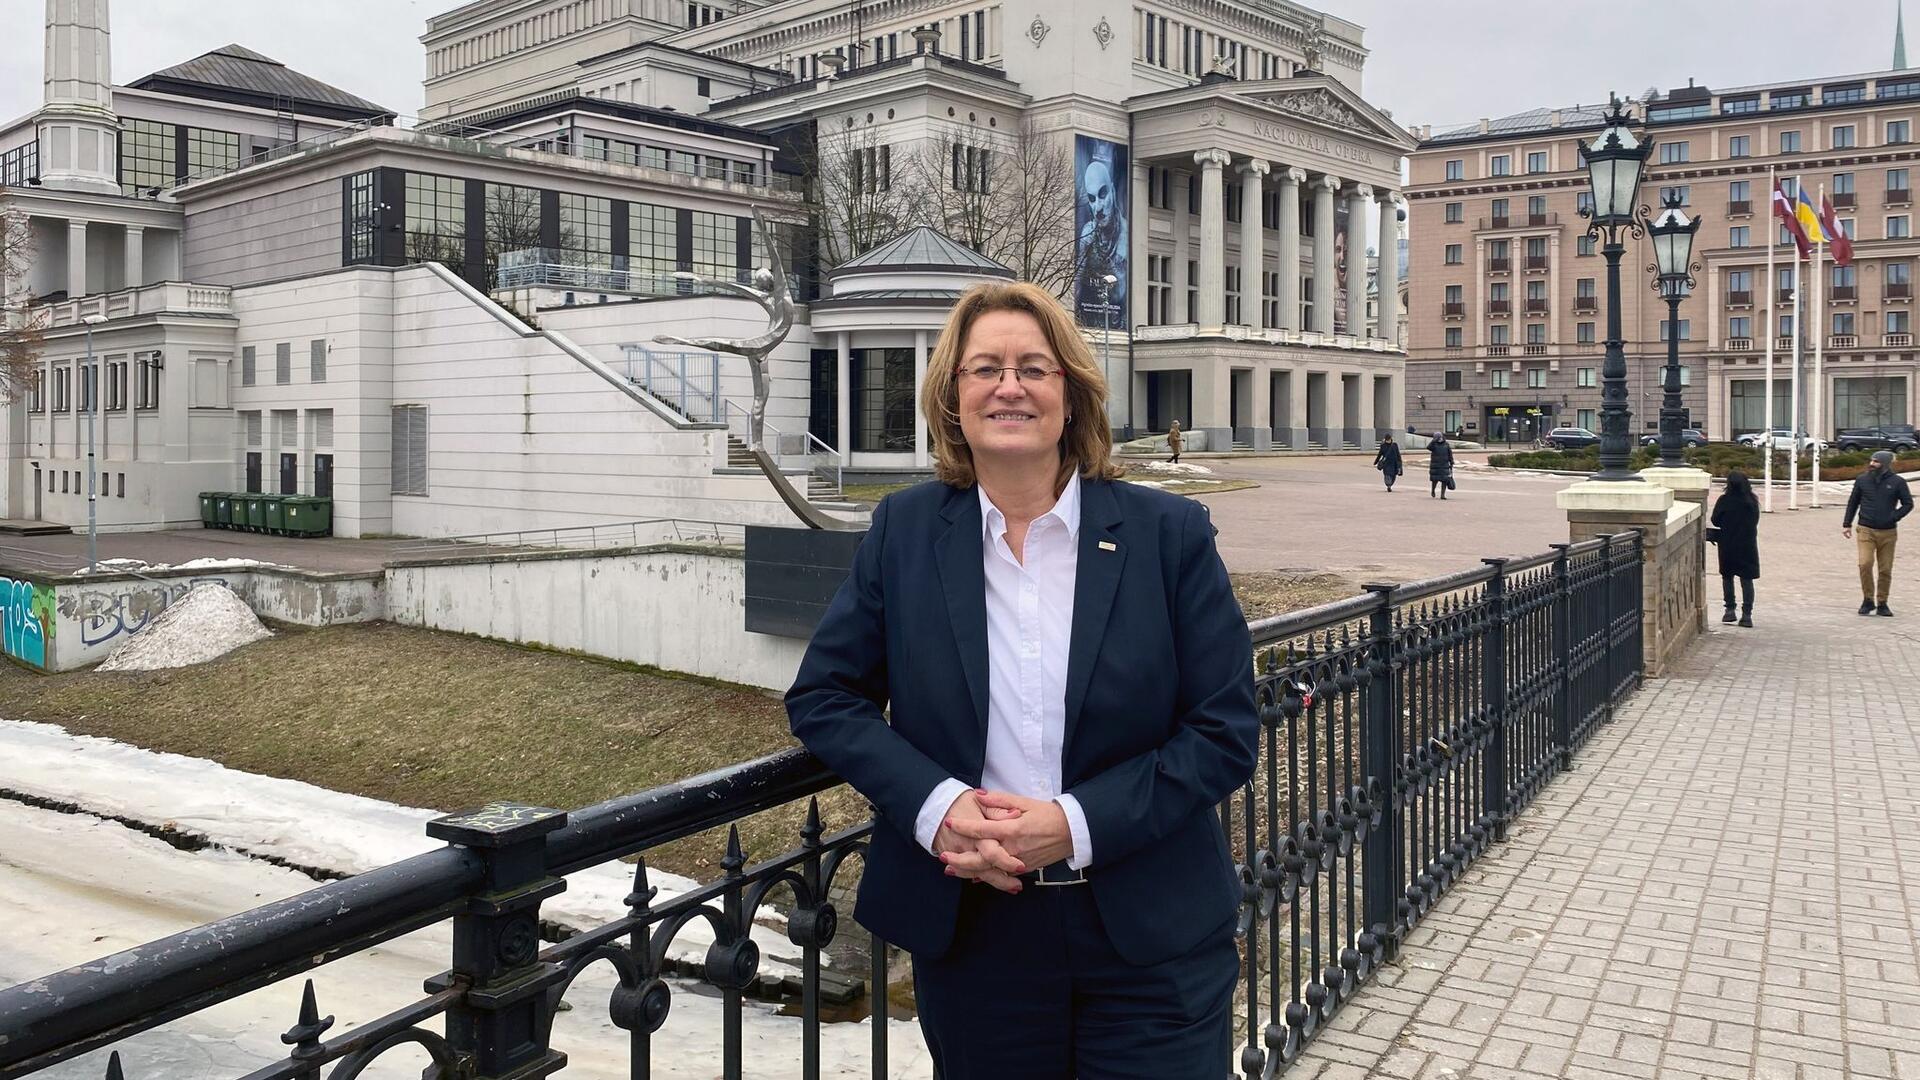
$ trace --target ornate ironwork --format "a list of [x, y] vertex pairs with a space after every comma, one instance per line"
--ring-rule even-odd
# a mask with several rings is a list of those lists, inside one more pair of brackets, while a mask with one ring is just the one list
[[[769, 907], [783, 907], [786, 939], [801, 953], [798, 1028], [803, 1077], [820, 1076], [824, 953], [846, 929], [832, 897], [860, 865], [874, 822], [826, 833], [814, 796], [840, 782], [809, 754], [793, 750], [573, 812], [500, 805], [430, 823], [446, 847], [197, 929], [0, 991], [0, 1080], [19, 1078], [428, 925], [454, 922], [451, 970], [429, 981], [429, 996], [331, 1039], [310, 982], [284, 1041], [290, 1052], [242, 1080], [352, 1080], [392, 1049], [418, 1046], [432, 1062], [427, 1076], [463, 1080], [549, 1075], [566, 1061], [552, 1024], [582, 972], [603, 962], [615, 973], [608, 1015], [630, 1040], [634, 1076], [649, 1076], [656, 1038], [673, 1020], [676, 987], [698, 979], [719, 993], [723, 1022], [714, 1071], [730, 1079], [744, 1075], [743, 1008], [762, 978], [762, 958], [751, 932]], [[1239, 1070], [1249, 1080], [1274, 1076], [1399, 952], [1408, 934], [1585, 743], [1641, 676], [1641, 538], [1624, 533], [1409, 585], [1372, 585], [1364, 595], [1253, 624], [1262, 749], [1255, 776], [1217, 814], [1239, 868], [1243, 957]], [[542, 947], [539, 908], [570, 873], [639, 853], [623, 917]], [[719, 878], [661, 903], [643, 854], [669, 841], [730, 825]], [[888, 1074], [888, 973], [886, 944], [864, 931], [871, 1076]], [[755, 863], [740, 841], [741, 819], [808, 798], [797, 847]], [[698, 964], [669, 963], [676, 941], [696, 922], [712, 933]]]

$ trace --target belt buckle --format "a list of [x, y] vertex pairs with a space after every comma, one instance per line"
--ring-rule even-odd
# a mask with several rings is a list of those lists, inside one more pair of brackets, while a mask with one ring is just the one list
[[[1082, 871], [1070, 869], [1063, 861], [1043, 868], [1035, 872], [1032, 884], [1039, 886], [1058, 887], [1087, 884], [1087, 879]], [[1073, 876], [1050, 879], [1050, 874], [1057, 872], [1063, 874], [1069, 874]]]

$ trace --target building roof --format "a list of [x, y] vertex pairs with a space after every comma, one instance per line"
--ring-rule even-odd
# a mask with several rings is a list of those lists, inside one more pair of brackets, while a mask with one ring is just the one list
[[131, 84], [132, 88], [274, 109], [290, 108], [296, 112], [342, 119], [374, 119], [394, 117], [392, 110], [296, 71], [269, 57], [234, 43], [146, 76]]
[[913, 270], [957, 271], [969, 274], [1010, 278], [1017, 276], [1011, 268], [993, 259], [967, 248], [929, 226], [921, 225], [912, 228], [890, 241], [841, 264], [832, 271], [831, 276], [836, 278], [845, 274]]

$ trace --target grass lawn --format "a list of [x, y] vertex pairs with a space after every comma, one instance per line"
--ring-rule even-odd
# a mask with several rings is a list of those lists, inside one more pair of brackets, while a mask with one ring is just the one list
[[[320, 628], [276, 627], [276, 636], [203, 666], [156, 673], [42, 675], [0, 661], [0, 697], [7, 719], [39, 721], [148, 748], [214, 760], [235, 768], [399, 803], [449, 811], [503, 799], [568, 809], [639, 791], [794, 745], [778, 695], [749, 688], [648, 673], [634, 667], [446, 633], [380, 623]], [[1341, 578], [1260, 573], [1234, 575], [1235, 590], [1250, 620], [1338, 599], [1357, 591]], [[669, 844], [649, 855], [653, 865], [704, 880], [718, 875], [725, 833], [717, 830]], [[750, 858], [770, 856], [797, 845], [802, 803], [762, 813], [740, 824]], [[864, 801], [843, 787], [820, 797], [828, 829], [850, 826], [869, 812]]]

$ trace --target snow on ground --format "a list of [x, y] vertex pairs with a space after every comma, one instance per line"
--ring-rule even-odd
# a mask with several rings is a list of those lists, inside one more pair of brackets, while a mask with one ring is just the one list
[[193, 585], [184, 597], [168, 605], [158, 617], [121, 643], [99, 667], [99, 671], [148, 671], [183, 667], [210, 662], [238, 648], [272, 636], [244, 600], [222, 583], [210, 582]]
[[1168, 461], [1144, 461], [1130, 463], [1130, 468], [1135, 471], [1185, 476], [1213, 476], [1213, 470], [1207, 466], [1191, 463], [1176, 463]]
[[[54, 725], [0, 719], [0, 788], [83, 808], [94, 813], [156, 826], [168, 824], [238, 853], [276, 857], [297, 866], [356, 874], [442, 846], [425, 834], [425, 823], [440, 813], [337, 792], [301, 782], [251, 774], [202, 759], [150, 751], [112, 740], [71, 734]], [[615, 861], [569, 875], [567, 891], [542, 904], [542, 917], [579, 930], [605, 924], [627, 914], [621, 901], [632, 889], [632, 867]], [[758, 925], [753, 934], [762, 951], [761, 972], [779, 975], [797, 974], [799, 951], [779, 930]], [[697, 919], [680, 932], [670, 953], [677, 959], [700, 959], [713, 939], [708, 923]], [[690, 878], [649, 869], [649, 883], [660, 888], [656, 907], [696, 886]], [[214, 913], [217, 918], [266, 902], [261, 899]], [[764, 922], [779, 922], [771, 910], [761, 913]], [[301, 876], [309, 889], [317, 883]]]
[[[98, 560], [98, 572], [102, 574], [177, 570], [244, 569], [260, 567], [283, 568], [280, 564], [245, 558], [219, 557], [203, 557], [176, 564], [154, 563], [136, 558], [119, 558]], [[72, 572], [78, 576], [85, 576], [90, 572], [85, 566]]]
[[[22, 982], [312, 888], [306, 876], [236, 854], [207, 850], [190, 854], [108, 821], [44, 811], [0, 798], [0, 926], [0, 986]], [[116, 1044], [129, 1075], [149, 1080], [185, 1080], [244, 1073], [285, 1056], [279, 1035], [295, 1021], [304, 977], [300, 975]], [[450, 954], [449, 926], [442, 923], [312, 971], [322, 1015], [337, 1015], [333, 1036], [421, 997], [421, 980], [444, 969]], [[572, 987], [554, 1030], [554, 1047], [570, 1055], [570, 1076], [626, 1075], [629, 1037], [610, 1023], [606, 1007], [616, 980], [603, 962], [585, 971]], [[710, 992], [673, 979], [672, 1008], [664, 1027], [652, 1040], [653, 1077], [699, 1080], [719, 1075], [722, 1005]], [[751, 1002], [744, 1010], [745, 1051], [756, 1078], [799, 1077], [800, 1024]], [[822, 1025], [823, 1076], [864, 1077], [873, 1030], [864, 1022]], [[890, 1077], [922, 1077], [930, 1071], [917, 1024], [890, 1020]], [[98, 1051], [36, 1074], [46, 1080], [95, 1080], [105, 1072], [106, 1051]], [[376, 1064], [369, 1077], [418, 1076], [425, 1058], [401, 1049]], [[11, 756], [0, 752], [12, 785], [17, 769]]]

